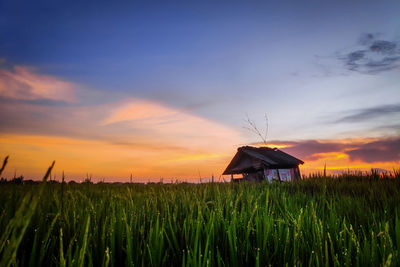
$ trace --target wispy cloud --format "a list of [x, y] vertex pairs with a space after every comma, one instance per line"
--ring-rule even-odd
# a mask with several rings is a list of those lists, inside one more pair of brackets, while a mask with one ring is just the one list
[[[192, 146], [196, 144], [208, 146], [218, 140], [230, 140], [235, 143], [239, 140], [238, 132], [224, 125], [202, 117], [188, 113], [186, 110], [182, 110], [167, 106], [161, 103], [143, 99], [131, 98], [120, 102], [114, 103], [110, 105], [108, 114], [101, 123], [103, 127], [122, 127], [127, 129], [145, 132], [152, 135], [158, 139], [173, 139], [178, 143], [183, 143], [188, 146]], [[218, 142], [213, 145], [218, 147]]]
[[384, 105], [373, 107], [362, 109], [355, 110], [350, 112], [352, 114], [344, 116], [333, 122], [336, 123], [354, 123], [361, 122], [385, 116], [398, 116], [400, 112], [400, 104], [395, 104], [397, 105]]
[[32, 69], [22, 66], [14, 66], [12, 70], [4, 69], [0, 69], [0, 97], [14, 100], [27, 101], [31, 103], [40, 105], [47, 104], [52, 104], [52, 101], [72, 103], [77, 100], [75, 93], [74, 84], [69, 82], [63, 81], [54, 77], [46, 75], [42, 75], [35, 73]]
[[379, 35], [370, 33], [361, 34], [356, 48], [346, 52], [342, 52], [338, 54], [338, 59], [343, 62], [344, 66], [349, 70], [361, 73], [373, 74], [400, 68], [400, 43], [396, 41], [379, 39]]

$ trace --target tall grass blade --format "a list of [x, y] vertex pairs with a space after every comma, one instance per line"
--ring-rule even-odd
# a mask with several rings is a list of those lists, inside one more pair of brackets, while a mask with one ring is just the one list
[[0, 169], [0, 175], [1, 175], [5, 168], [7, 164], [9, 156], [6, 156], [4, 160], [1, 168]]

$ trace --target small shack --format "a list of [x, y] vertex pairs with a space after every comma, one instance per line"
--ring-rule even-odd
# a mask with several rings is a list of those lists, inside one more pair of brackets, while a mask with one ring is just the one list
[[[276, 148], [243, 146], [244, 147], [239, 147], [236, 154], [222, 175], [229, 175], [230, 173], [233, 182], [242, 180], [253, 181], [260, 181], [267, 180], [271, 183], [273, 180], [280, 181], [292, 181], [299, 180], [301, 177], [299, 168], [299, 164], [303, 164], [304, 162]], [[235, 174], [241, 174], [242, 176], [238, 178], [234, 177]]]

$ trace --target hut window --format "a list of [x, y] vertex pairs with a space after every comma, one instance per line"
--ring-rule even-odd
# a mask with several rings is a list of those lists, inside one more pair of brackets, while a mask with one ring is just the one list
[[279, 169], [279, 173], [281, 178], [281, 181], [290, 181], [292, 180], [292, 176], [290, 170], [291, 169]]

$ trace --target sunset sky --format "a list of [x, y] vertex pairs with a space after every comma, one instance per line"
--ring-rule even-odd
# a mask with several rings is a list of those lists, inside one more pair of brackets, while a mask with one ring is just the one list
[[373, 167], [391, 170], [400, 166], [400, 1], [283, 1], [279, 4], [252, 1], [248, 2], [188, 1], [163, 3], [146, 1], [140, 3], [109, 1], [87, 3], [78, 2], [0, 1], [0, 159], [10, 154], [10, 161], [3, 176], [7, 178], [22, 174], [27, 179], [40, 179], [53, 159], [57, 161], [54, 173], [58, 179], [64, 169], [68, 179], [82, 180], [89, 172], [95, 180], [127, 181], [132, 172], [135, 181], [180, 180], [196, 181], [201, 177], [219, 177], [240, 146], [257, 144], [261, 139], [244, 128], [247, 114], [263, 130], [265, 112], [269, 119], [268, 143], [303, 160], [302, 174], [321, 170], [325, 164], [331, 173], [349, 169], [368, 170]]

